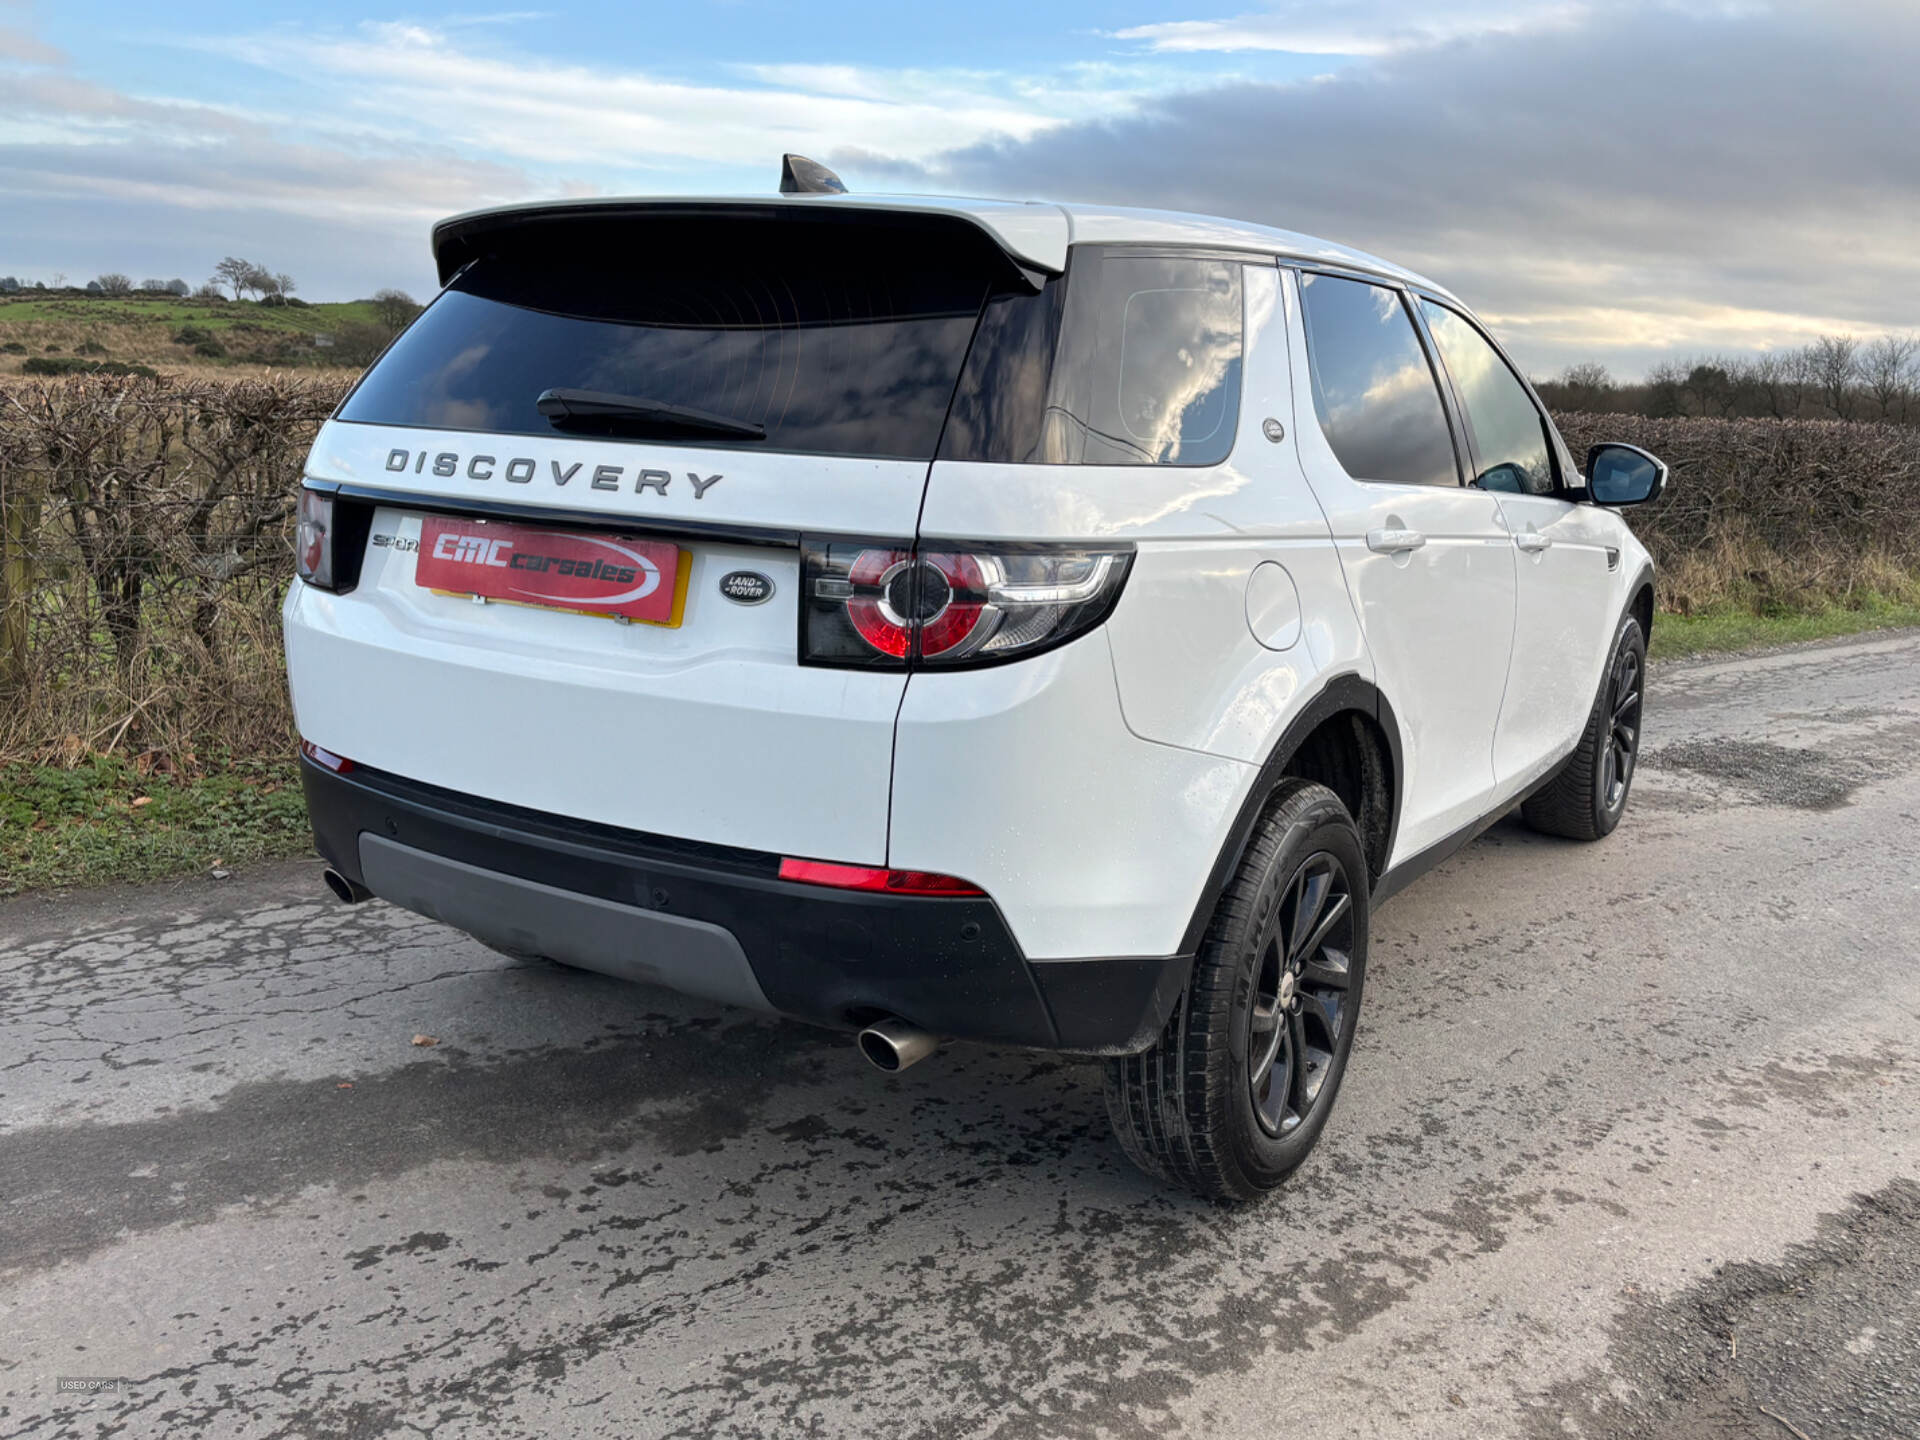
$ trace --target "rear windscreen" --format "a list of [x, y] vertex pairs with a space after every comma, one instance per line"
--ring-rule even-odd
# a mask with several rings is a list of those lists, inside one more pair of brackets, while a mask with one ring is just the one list
[[[344, 421], [535, 435], [558, 434], [535, 402], [549, 388], [589, 391], [698, 410], [765, 428], [764, 440], [695, 437], [689, 443], [880, 458], [931, 459], [982, 305], [1002, 277], [984, 245], [895, 229], [836, 225], [658, 220], [590, 226], [484, 256], [469, 266], [388, 351], [341, 409]], [[635, 431], [631, 439], [668, 438]]]

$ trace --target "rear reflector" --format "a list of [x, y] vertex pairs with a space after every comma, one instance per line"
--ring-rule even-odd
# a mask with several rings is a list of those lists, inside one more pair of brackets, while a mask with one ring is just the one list
[[861, 891], [940, 896], [982, 896], [985, 892], [970, 883], [951, 876], [921, 871], [854, 866], [784, 857], [779, 872], [781, 879], [829, 887]]
[[303, 738], [300, 742], [300, 752], [307, 758], [323, 768], [337, 774], [348, 774], [354, 767], [354, 762], [324, 749]]

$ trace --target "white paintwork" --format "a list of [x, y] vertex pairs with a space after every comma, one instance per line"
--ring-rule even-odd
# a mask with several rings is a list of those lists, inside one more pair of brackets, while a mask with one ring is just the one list
[[[1293, 431], [1301, 464], [1330, 524], [1374, 668], [1375, 682], [1388, 698], [1400, 726], [1403, 768], [1401, 806], [1393, 860], [1397, 862], [1450, 834], [1486, 811], [1494, 789], [1492, 746], [1511, 652], [1515, 609], [1514, 551], [1496, 499], [1488, 493], [1464, 488], [1370, 483], [1351, 479], [1327, 443], [1314, 411], [1303, 325], [1291, 329], [1295, 376]], [[1381, 552], [1368, 545], [1369, 532], [1411, 530], [1423, 541], [1415, 548]], [[1298, 313], [1296, 276], [1284, 276], [1292, 313]]]
[[[1516, 541], [1517, 607], [1512, 660], [1494, 746], [1495, 781], [1504, 789], [1521, 789], [1549, 769], [1574, 746], [1591, 711], [1617, 623], [1630, 597], [1625, 588], [1641, 570], [1645, 553], [1612, 512], [1554, 497], [1504, 494], [1497, 498]], [[1607, 549], [1616, 550], [1619, 562], [1609, 571]]]
[[[469, 504], [477, 500], [594, 514], [668, 532], [699, 524], [793, 532], [1007, 541], [1126, 541], [1136, 549], [1128, 584], [1106, 626], [1055, 651], [997, 668], [894, 676], [796, 663], [797, 552], [696, 538], [687, 622], [678, 632], [440, 597], [413, 587], [410, 556], [372, 553], [360, 589], [340, 598], [295, 585], [285, 608], [290, 671], [301, 734], [338, 753], [452, 790], [625, 827], [811, 857], [950, 872], [984, 885], [1031, 957], [1171, 954], [1179, 945], [1235, 817], [1288, 726], [1338, 676], [1376, 682], [1397, 715], [1402, 791], [1394, 861], [1403, 860], [1510, 798], [1569, 749], [1645, 555], [1616, 514], [1586, 506], [1458, 489], [1362, 485], [1343, 474], [1314, 416], [1296, 279], [1273, 256], [1425, 283], [1374, 257], [1280, 230], [1157, 212], [909, 197], [790, 197], [774, 203], [927, 210], [969, 218], [1029, 265], [1058, 270], [1074, 244], [1196, 245], [1244, 250], [1247, 344], [1236, 446], [1223, 464], [1203, 468], [886, 462], [566, 437], [512, 437], [328, 423], [308, 465], [313, 479]], [[728, 568], [755, 568], [775, 578], [776, 599], [758, 608], [724, 605], [712, 583]], [[460, 456], [450, 475], [412, 463], [419, 452]], [[639, 467], [670, 475], [665, 491], [633, 485]], [[525, 484], [503, 478], [510, 457], [536, 462]], [[1517, 548], [1528, 529], [1553, 541], [1535, 557]], [[551, 482], [553, 462], [583, 467], [565, 488]], [[599, 465], [623, 467], [610, 489], [589, 483]], [[379, 523], [402, 530], [418, 521], [389, 508]], [[684, 477], [720, 475], [702, 494]], [[1416, 531], [1417, 549], [1381, 532]]]
[[[415, 556], [386, 547], [370, 548], [358, 589], [340, 597], [295, 583], [285, 604], [284, 625], [295, 717], [302, 736], [341, 756], [419, 781], [515, 805], [647, 832], [855, 863], [884, 863], [893, 721], [905, 683], [899, 675], [801, 667], [795, 660], [799, 557], [794, 550], [695, 542], [684, 626], [674, 629], [435, 594], [414, 584]], [[776, 594], [764, 604], [742, 607], [718, 594], [718, 576], [742, 567], [771, 576]], [[382, 507], [373, 531], [418, 540], [419, 516]]]
[[1113, 669], [1106, 636], [1100, 631], [1023, 663], [972, 672], [915, 674], [907, 686], [896, 741], [891, 865], [963, 875], [993, 895], [1022, 949], [1034, 959], [1175, 954], [1219, 846], [1220, 817], [1235, 807], [1255, 776], [1250, 764], [1141, 740], [1125, 726], [1115, 703]]

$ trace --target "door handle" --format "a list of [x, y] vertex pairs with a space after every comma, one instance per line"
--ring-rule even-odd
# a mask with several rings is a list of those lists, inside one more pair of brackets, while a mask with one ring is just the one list
[[1375, 529], [1367, 532], [1366, 539], [1369, 550], [1376, 553], [1389, 554], [1407, 553], [1422, 547], [1426, 544], [1426, 537], [1416, 530], [1401, 528], [1389, 529]]
[[1540, 553], [1550, 548], [1553, 542], [1550, 536], [1530, 530], [1514, 534], [1514, 541], [1518, 549], [1527, 553]]

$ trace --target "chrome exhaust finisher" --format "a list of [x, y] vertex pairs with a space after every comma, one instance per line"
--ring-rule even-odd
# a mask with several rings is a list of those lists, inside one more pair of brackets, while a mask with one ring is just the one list
[[344, 904], [356, 904], [371, 897], [371, 892], [353, 882], [335, 869], [329, 867], [323, 871], [323, 881], [336, 897]]
[[877, 1068], [887, 1073], [897, 1073], [928, 1057], [939, 1047], [940, 1039], [897, 1018], [890, 1018], [878, 1022], [862, 1030], [857, 1037], [861, 1053]]

